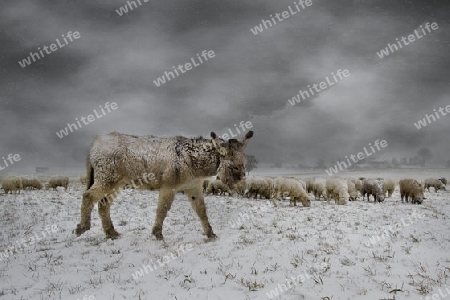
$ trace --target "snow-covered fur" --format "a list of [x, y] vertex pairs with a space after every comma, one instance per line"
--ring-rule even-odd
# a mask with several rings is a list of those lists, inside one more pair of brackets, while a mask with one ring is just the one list
[[326, 179], [321, 177], [315, 177], [313, 180], [311, 190], [312, 188], [312, 193], [314, 194], [315, 200], [320, 200], [320, 197], [323, 196], [324, 200], [327, 200], [326, 189]]
[[341, 205], [345, 205], [350, 197], [350, 196], [348, 192], [348, 185], [346, 180], [339, 178], [327, 178], [326, 183], [327, 201], [331, 200], [329, 199], [334, 199], [336, 204]]
[[115, 238], [119, 236], [112, 223], [110, 216], [110, 207], [114, 199], [120, 192], [124, 185], [139, 180], [142, 188], [159, 189], [159, 197], [152, 234], [159, 240], [163, 239], [162, 228], [164, 220], [178, 191], [184, 191], [193, 208], [196, 212], [201, 222], [204, 233], [208, 238], [216, 238], [208, 219], [202, 188], [203, 180], [211, 176], [219, 176], [222, 182], [232, 189], [237, 182], [245, 178], [246, 157], [244, 150], [249, 140], [253, 135], [253, 131], [249, 131], [242, 140], [231, 139], [226, 141], [219, 139], [215, 133], [211, 133], [211, 139], [200, 138], [172, 137], [138, 136], [123, 134], [115, 132], [96, 137], [92, 145], [88, 159], [87, 173], [88, 185], [88, 190], [84, 193], [81, 208], [81, 219], [75, 231], [78, 236], [91, 228], [91, 213], [95, 203], [105, 198], [105, 205], [99, 206], [99, 214], [102, 221], [103, 230], [108, 238]]
[[425, 179], [424, 184], [424, 188], [427, 189], [428, 192], [430, 192], [430, 187], [434, 187], [436, 193], [439, 189], [443, 190], [447, 190], [445, 188], [445, 186], [441, 179], [427, 178], [429, 179]]
[[350, 201], [356, 201], [358, 197], [358, 193], [354, 182], [351, 180], [347, 179], [348, 190], [349, 198]]
[[306, 178], [305, 180], [306, 184], [306, 188], [305, 189], [307, 193], [312, 193], [313, 191], [313, 186], [314, 178], [312, 177], [310, 178]]
[[6, 194], [8, 194], [10, 192], [20, 193], [20, 190], [23, 189], [22, 179], [20, 177], [16, 176], [7, 176], [3, 177], [1, 182], [2, 184], [2, 188], [4, 189], [5, 193]]
[[22, 182], [23, 188], [24, 190], [29, 189], [42, 189], [42, 185], [40, 181], [36, 178], [34, 178], [22, 177]]
[[383, 188], [383, 184], [380, 180], [374, 179], [364, 179], [362, 183], [361, 194], [364, 200], [364, 198], [367, 193], [367, 199], [369, 202], [369, 197], [371, 194], [374, 198], [374, 201], [382, 202], [385, 198], [385, 193]]
[[301, 201], [303, 206], [310, 207], [311, 201], [308, 195], [304, 189], [302, 185], [298, 180], [291, 178], [278, 178], [274, 180], [274, 189], [275, 195], [272, 199], [274, 206], [277, 206], [277, 199], [287, 194], [289, 195], [290, 199], [290, 203], [296, 206], [296, 201]]
[[58, 186], [63, 187], [67, 190], [69, 182], [69, 178], [66, 176], [54, 176], [50, 178], [48, 183], [45, 185], [45, 189], [56, 189]]
[[384, 191], [388, 193], [387, 197], [390, 198], [392, 195], [395, 189], [395, 185], [396, 185], [395, 181], [391, 179], [386, 179], [383, 181], [383, 185]]
[[403, 202], [405, 197], [405, 199], [407, 203], [410, 197], [413, 204], [416, 203], [420, 204], [423, 202], [424, 196], [424, 188], [422, 184], [417, 180], [409, 178], [407, 179], [403, 179], [399, 181], [401, 200]]
[[206, 193], [207, 191], [208, 186], [210, 181], [210, 179], [204, 179], [203, 184], [203, 193]]
[[348, 178], [348, 180], [354, 183], [356, 191], [359, 193], [360, 193], [362, 186], [362, 181], [360, 179], [352, 178]]
[[264, 197], [266, 199], [271, 199], [273, 195], [273, 181], [271, 178], [267, 177], [251, 176], [253, 177], [248, 177], [246, 180], [246, 192], [245, 192], [248, 198], [254, 198], [256, 199], [259, 194], [260, 199]]
[[228, 195], [232, 195], [230, 188], [221, 181], [216, 179], [214, 180], [210, 180], [207, 187], [206, 192], [206, 196], [211, 195], [209, 194], [218, 195], [225, 195], [225, 193], [228, 193]]

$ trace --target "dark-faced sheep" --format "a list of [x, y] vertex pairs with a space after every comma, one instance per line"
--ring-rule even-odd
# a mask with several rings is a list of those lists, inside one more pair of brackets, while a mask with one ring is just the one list
[[159, 190], [159, 198], [152, 233], [159, 241], [163, 239], [162, 229], [164, 220], [173, 202], [175, 194], [179, 191], [183, 190], [201, 222], [204, 233], [209, 239], [216, 237], [208, 220], [202, 187], [204, 179], [216, 175], [232, 190], [237, 182], [245, 178], [246, 157], [244, 150], [249, 140], [253, 135], [253, 131], [249, 131], [242, 140], [231, 139], [226, 141], [219, 139], [215, 133], [211, 133], [211, 139], [176, 137], [169, 138], [150, 136], [138, 136], [123, 134], [115, 132], [95, 138], [90, 151], [87, 168], [88, 188], [84, 194], [81, 206], [81, 220], [74, 232], [79, 236], [91, 228], [91, 213], [95, 204], [103, 198], [107, 199], [105, 205], [98, 206], [98, 210], [102, 223], [103, 230], [108, 238], [116, 238], [120, 235], [114, 228], [110, 215], [110, 208], [113, 201], [125, 184], [138, 180], [145, 182], [142, 186]]
[[64, 187], [66, 191], [67, 190], [69, 182], [69, 178], [66, 176], [54, 176], [50, 178], [48, 183], [45, 185], [45, 189], [55, 189], [55, 191], [57, 187]]
[[403, 179], [399, 181], [401, 200], [403, 203], [404, 199], [408, 202], [408, 198], [412, 198], [411, 199], [412, 204], [416, 203], [420, 204], [423, 202], [424, 196], [424, 188], [422, 184], [417, 180], [408, 178], [409, 179]]
[[427, 189], [428, 192], [430, 192], [430, 187], [434, 187], [436, 193], [439, 190], [446, 190], [445, 186], [441, 179], [427, 178], [429, 179], [425, 179], [424, 184], [424, 189]]
[[443, 177], [438, 179], [445, 185], [447, 184], [447, 179]]
[[7, 194], [10, 192], [12, 193], [13, 191], [20, 194], [20, 190], [23, 189], [22, 179], [20, 177], [16, 176], [6, 176], [2, 178], [2, 187], [4, 190], [6, 195]]
[[385, 193], [384, 191], [382, 182], [380, 180], [372, 179], [364, 179], [362, 183], [361, 194], [364, 200], [364, 198], [367, 193], [367, 199], [369, 202], [369, 197], [371, 194], [374, 198], [375, 203], [376, 201], [380, 202], [384, 201], [385, 197]]

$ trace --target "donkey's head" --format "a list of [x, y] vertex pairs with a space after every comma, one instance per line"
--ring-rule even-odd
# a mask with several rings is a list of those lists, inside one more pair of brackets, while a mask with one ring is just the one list
[[229, 139], [227, 142], [217, 138], [217, 135], [213, 132], [211, 132], [212, 142], [214, 146], [220, 157], [220, 162], [217, 174], [222, 182], [231, 188], [233, 188], [236, 183], [245, 178], [245, 168], [247, 161], [244, 151], [249, 139], [253, 136], [253, 131], [249, 131], [241, 141], [234, 139]]

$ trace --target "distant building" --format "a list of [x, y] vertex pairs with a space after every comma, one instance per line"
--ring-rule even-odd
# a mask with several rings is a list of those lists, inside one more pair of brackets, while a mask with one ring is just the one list
[[49, 168], [47, 167], [36, 167], [36, 173], [40, 174], [44, 174], [49, 173]]

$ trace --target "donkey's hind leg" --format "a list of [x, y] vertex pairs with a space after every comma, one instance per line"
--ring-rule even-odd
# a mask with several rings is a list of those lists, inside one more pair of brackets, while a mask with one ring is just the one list
[[209, 239], [218, 238], [214, 233], [210, 224], [207, 216], [206, 207], [203, 194], [201, 188], [192, 188], [194, 189], [186, 190], [186, 194], [190, 202], [192, 207], [197, 214], [199, 218], [203, 228], [204, 233]]

